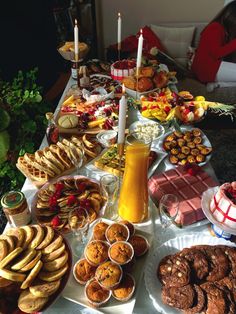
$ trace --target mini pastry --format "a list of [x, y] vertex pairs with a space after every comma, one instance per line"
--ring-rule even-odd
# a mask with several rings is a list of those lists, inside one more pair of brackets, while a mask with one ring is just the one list
[[182, 153], [178, 153], [177, 157], [180, 161], [181, 160], [186, 158], [186, 155]]
[[127, 226], [123, 224], [119, 223], [114, 223], [108, 227], [106, 231], [106, 238], [108, 242], [112, 244], [113, 243], [117, 241], [127, 241], [129, 237], [129, 230]]
[[192, 132], [195, 137], [200, 137], [201, 135], [201, 131], [198, 129], [193, 129]]
[[183, 133], [180, 131], [175, 131], [173, 132], [176, 137], [180, 139], [181, 138], [183, 137]]
[[137, 91], [142, 92], [149, 91], [147, 90], [152, 90], [153, 88], [153, 83], [151, 79], [147, 77], [140, 77], [142, 78], [138, 79]]
[[186, 146], [182, 146], [184, 147], [181, 147], [181, 152], [186, 155], [189, 155], [190, 151], [190, 148]]
[[200, 152], [199, 151], [197, 148], [193, 148], [195, 149], [191, 149], [191, 155], [195, 156], [199, 155]]
[[95, 275], [95, 277], [99, 284], [106, 289], [112, 289], [116, 287], [120, 282], [123, 274], [121, 266], [113, 262], [109, 261], [107, 261], [99, 266], [96, 270]]
[[143, 255], [148, 251], [149, 247], [149, 246], [148, 242], [146, 238], [140, 235], [134, 235], [129, 239], [129, 243], [133, 246], [134, 250], [134, 253], [136, 257], [142, 256]]
[[81, 259], [75, 264], [73, 273], [75, 278], [79, 283], [84, 285], [86, 284], [88, 280], [92, 279], [95, 275], [96, 267], [90, 265], [86, 259]]
[[169, 151], [171, 148], [171, 142], [169, 141], [165, 141], [163, 144], [164, 149], [167, 151]]
[[130, 237], [134, 235], [135, 231], [135, 229], [134, 225], [130, 222], [126, 220], [121, 221], [119, 223], [126, 225], [128, 227], [130, 235]]
[[186, 143], [187, 142], [183, 139], [181, 138], [177, 140], [178, 146], [181, 147], [185, 145]]
[[178, 155], [179, 151], [178, 148], [172, 148], [170, 152], [172, 155]]
[[199, 163], [201, 163], [205, 161], [206, 157], [204, 155], [198, 154], [196, 157], [196, 161]]
[[191, 141], [187, 143], [187, 146], [192, 149], [196, 147], [195, 143], [192, 141]]
[[131, 244], [127, 242], [123, 241], [119, 241], [111, 245], [108, 252], [109, 256], [109, 257], [112, 261], [121, 265], [127, 264], [128, 262], [132, 260], [134, 254], [134, 250]]
[[106, 240], [105, 233], [105, 232], [109, 225], [107, 223], [103, 222], [99, 222], [94, 226], [93, 231], [93, 238], [96, 240], [101, 240], [105, 241]]
[[172, 164], [177, 164], [179, 160], [175, 155], [170, 155], [169, 159]]
[[134, 292], [135, 288], [135, 283], [134, 278], [130, 275], [125, 273], [120, 283], [117, 288], [115, 288], [112, 292], [113, 297], [120, 301], [128, 301], [132, 296]]
[[206, 147], [201, 150], [201, 154], [205, 155], [209, 155], [212, 151], [212, 148], [208, 147]]
[[110, 299], [111, 295], [111, 291], [104, 288], [97, 282], [95, 278], [87, 282], [86, 286], [85, 287], [85, 294], [88, 300], [93, 306], [98, 307], [106, 303]]
[[190, 155], [187, 157], [187, 161], [190, 163], [195, 163], [196, 162], [196, 158], [194, 156]]
[[94, 266], [97, 266], [104, 262], [108, 259], [108, 245], [106, 242], [98, 240], [94, 240], [94, 241], [89, 242], [85, 248], [85, 257], [90, 264]]
[[197, 145], [201, 144], [202, 143], [202, 139], [199, 135], [197, 138], [196, 136], [193, 140], [193, 142]]
[[125, 86], [126, 87], [133, 90], [136, 90], [136, 81], [134, 77], [130, 76], [126, 77], [124, 77], [122, 81], [122, 82]]

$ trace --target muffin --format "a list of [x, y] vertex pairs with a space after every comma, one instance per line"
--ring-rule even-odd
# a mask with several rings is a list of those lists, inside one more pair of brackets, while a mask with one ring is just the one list
[[131, 244], [127, 242], [123, 241], [118, 241], [120, 242], [116, 242], [110, 246], [109, 251], [108, 250], [109, 257], [112, 261], [121, 265], [127, 264], [127, 263], [131, 261], [134, 255], [134, 250]]
[[82, 259], [81, 259], [76, 263], [74, 267], [73, 272], [75, 278], [80, 284], [85, 285], [88, 280], [92, 279], [95, 275], [96, 267], [93, 266], [89, 264], [87, 260], [84, 258]]
[[133, 224], [127, 220], [123, 220], [118, 223], [120, 223], [126, 225], [128, 227], [130, 235], [129, 233], [129, 235], [130, 237], [134, 235], [135, 231], [135, 228]]
[[118, 300], [121, 301], [128, 301], [132, 296], [135, 290], [135, 281], [133, 277], [129, 274], [124, 274], [122, 279], [120, 283], [112, 292], [113, 297]]
[[134, 235], [129, 239], [129, 243], [133, 246], [134, 250], [134, 253], [136, 257], [142, 256], [143, 255], [147, 252], [149, 248], [149, 244], [146, 238], [140, 235]]
[[111, 291], [103, 288], [100, 285], [96, 280], [95, 278], [94, 278], [87, 282], [87, 283], [85, 287], [85, 295], [92, 306], [98, 307], [106, 303], [110, 299], [111, 295]]
[[106, 242], [99, 240], [94, 240], [90, 242], [89, 242], [85, 248], [84, 254], [87, 261], [93, 266], [98, 266], [102, 263], [106, 261], [108, 258], [108, 245]]
[[123, 273], [121, 266], [113, 262], [109, 261], [107, 261], [99, 266], [96, 271], [95, 276], [96, 279], [101, 286], [106, 289], [111, 289], [115, 287], [117, 287], [121, 280]]
[[105, 234], [107, 241], [112, 244], [113, 243], [117, 241], [127, 241], [129, 237], [129, 230], [127, 226], [123, 224], [119, 223], [114, 223], [108, 227]]
[[122, 265], [122, 268], [123, 272], [128, 273], [132, 272], [134, 268], [136, 261], [136, 259], [134, 255], [133, 258], [126, 264]]
[[101, 221], [102, 222], [99, 222], [94, 226], [93, 231], [93, 238], [96, 240], [101, 240], [106, 241], [106, 239], [105, 235], [106, 229], [110, 226], [106, 223]]

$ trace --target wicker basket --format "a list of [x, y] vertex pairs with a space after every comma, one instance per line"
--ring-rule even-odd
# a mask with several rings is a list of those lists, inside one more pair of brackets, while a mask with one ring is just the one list
[[[63, 46], [58, 49], [58, 51], [62, 57], [66, 60], [70, 61], [75, 60], [74, 47], [74, 42], [66, 42]], [[89, 50], [89, 46], [85, 43], [81, 42], [79, 44], [79, 59], [84, 59], [86, 56]]]

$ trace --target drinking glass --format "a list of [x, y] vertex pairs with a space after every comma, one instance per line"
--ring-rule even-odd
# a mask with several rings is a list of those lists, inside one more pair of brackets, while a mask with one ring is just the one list
[[83, 163], [84, 159], [84, 149], [82, 145], [82, 143], [80, 146], [76, 145], [72, 142], [70, 142], [69, 147], [69, 155], [71, 160], [73, 164], [76, 168], [76, 174], [78, 174], [81, 167]]
[[159, 212], [161, 225], [163, 230], [166, 230], [175, 220], [178, 214], [179, 208], [179, 201], [177, 196], [173, 194], [165, 194], [161, 199], [159, 203]]
[[116, 220], [118, 217], [118, 213], [117, 209], [115, 205], [116, 205], [118, 191], [119, 183], [118, 177], [115, 177], [117, 176], [110, 174], [108, 174], [101, 177], [100, 182], [102, 193], [107, 202], [107, 205], [105, 210], [105, 214], [106, 218], [113, 220]]
[[73, 238], [71, 242], [70, 241], [73, 254], [79, 257], [82, 255], [87, 238], [89, 227], [89, 217], [88, 213], [85, 208], [81, 207], [76, 207], [69, 212], [68, 222], [69, 222], [70, 229], [72, 230], [73, 234]]

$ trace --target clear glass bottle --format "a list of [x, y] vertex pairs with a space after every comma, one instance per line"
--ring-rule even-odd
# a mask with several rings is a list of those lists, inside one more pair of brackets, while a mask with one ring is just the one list
[[47, 114], [46, 112], [46, 117], [48, 121], [48, 125], [46, 131], [46, 137], [49, 145], [57, 143], [59, 139], [59, 130], [54, 120], [54, 114], [52, 112], [48, 112]]
[[72, 60], [71, 71], [71, 75], [74, 80], [77, 80], [77, 76], [79, 68], [78, 62], [77, 62], [74, 60]]

